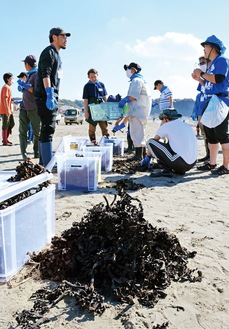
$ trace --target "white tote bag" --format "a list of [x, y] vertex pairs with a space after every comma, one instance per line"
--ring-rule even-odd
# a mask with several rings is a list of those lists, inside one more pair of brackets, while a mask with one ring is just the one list
[[201, 119], [201, 123], [205, 126], [209, 128], [214, 128], [219, 125], [224, 121], [228, 114], [229, 108], [225, 103], [225, 102], [215, 95], [213, 95], [210, 100], [205, 111], [204, 112]]

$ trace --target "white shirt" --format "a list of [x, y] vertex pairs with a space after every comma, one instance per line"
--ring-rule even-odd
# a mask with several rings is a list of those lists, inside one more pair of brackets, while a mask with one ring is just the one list
[[128, 116], [135, 117], [143, 119], [147, 119], [150, 114], [152, 102], [151, 98], [151, 94], [146, 84], [143, 79], [135, 77], [130, 83], [129, 89], [127, 95], [136, 99], [137, 100], [131, 101], [128, 105], [128, 110], [126, 115]]
[[198, 153], [198, 146], [196, 137], [192, 127], [188, 124], [178, 119], [167, 122], [160, 126], [156, 134], [162, 139], [167, 137], [171, 148], [176, 153], [183, 158], [184, 161], [188, 164], [192, 164], [197, 159]]

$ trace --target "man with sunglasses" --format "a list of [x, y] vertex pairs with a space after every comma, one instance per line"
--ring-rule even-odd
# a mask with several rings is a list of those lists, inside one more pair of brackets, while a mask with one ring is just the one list
[[42, 52], [38, 64], [38, 68], [37, 81], [35, 89], [35, 98], [39, 115], [41, 120], [41, 130], [39, 142], [39, 163], [46, 167], [52, 157], [52, 141], [56, 125], [56, 117], [58, 110], [58, 102], [59, 86], [62, 75], [62, 65], [59, 53], [60, 49], [66, 49], [67, 39], [71, 34], [66, 32], [58, 26], [57, 28], [52, 28], [49, 33], [49, 37], [50, 45], [45, 48]]

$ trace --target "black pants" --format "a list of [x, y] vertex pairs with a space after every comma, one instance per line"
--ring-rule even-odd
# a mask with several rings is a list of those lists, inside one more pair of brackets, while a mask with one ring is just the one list
[[154, 139], [150, 139], [147, 144], [147, 146], [152, 155], [155, 155], [158, 160], [159, 163], [165, 168], [180, 174], [184, 174], [187, 170], [188, 171], [195, 165], [196, 161], [194, 163], [190, 164], [186, 163], [183, 159], [183, 158], [173, 151], [170, 146], [169, 143], [164, 143]]
[[52, 142], [54, 133], [55, 133], [56, 123], [56, 117], [58, 109], [57, 107], [52, 110], [52, 111], [47, 109], [46, 104], [46, 99], [36, 99], [38, 114], [40, 116], [41, 124], [41, 128], [39, 141], [43, 143], [50, 142]]

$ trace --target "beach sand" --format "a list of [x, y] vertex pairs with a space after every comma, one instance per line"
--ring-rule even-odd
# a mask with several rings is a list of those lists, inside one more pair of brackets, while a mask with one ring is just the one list
[[[167, 297], [159, 301], [154, 308], [147, 308], [137, 304], [127, 307], [127, 304], [121, 305], [114, 305], [106, 310], [102, 316], [93, 316], [93, 314], [82, 311], [70, 300], [62, 301], [52, 308], [48, 314], [51, 321], [41, 326], [46, 329], [56, 328], [96, 329], [115, 328], [136, 329], [147, 328], [151, 329], [158, 324], [169, 322], [168, 329], [229, 329], [229, 247], [228, 243], [229, 221], [228, 192], [229, 176], [214, 177], [207, 173], [199, 172], [195, 168], [183, 176], [178, 176], [171, 178], [150, 178], [148, 172], [125, 176], [125, 177], [134, 178], [136, 183], [143, 183], [146, 187], [136, 191], [130, 191], [131, 196], [139, 198], [143, 205], [144, 217], [154, 226], [165, 228], [176, 234], [182, 246], [197, 253], [195, 257], [189, 261], [188, 267], [200, 270], [203, 275], [202, 281], [193, 283], [186, 282], [182, 283], [174, 282], [166, 289]], [[70, 228], [74, 221], [79, 221], [94, 205], [104, 201], [103, 194], [107, 195], [108, 201], [112, 200], [116, 190], [107, 186], [106, 182], [120, 179], [124, 176], [116, 173], [103, 174], [101, 183], [97, 191], [86, 193], [60, 191], [56, 188], [55, 206], [56, 228], [56, 235], [60, 235], [64, 230]], [[1, 302], [0, 323], [0, 329], [14, 329], [17, 325], [14, 314], [25, 309], [31, 309], [33, 302], [28, 298], [38, 289], [47, 285], [47, 281], [38, 280], [33, 276], [24, 281], [24, 276], [28, 271], [26, 266], [8, 282], [0, 284], [0, 298]], [[0, 170], [14, 170], [21, 159], [19, 146], [18, 131], [18, 111], [15, 115], [16, 126], [10, 139], [15, 144], [11, 147], [1, 146]], [[53, 146], [55, 151], [62, 137], [70, 134], [76, 136], [87, 136], [87, 124], [66, 126], [62, 119], [56, 129]], [[159, 123], [157, 121], [149, 120], [146, 133], [147, 138], [153, 137]], [[199, 139], [199, 157], [204, 155], [203, 139]], [[54, 174], [53, 183], [58, 184], [58, 175]], [[222, 155], [219, 151], [218, 164], [222, 164]], [[116, 137], [125, 137], [125, 133], [117, 132]], [[32, 144], [27, 147], [33, 157]], [[97, 128], [98, 137], [101, 129]]]

